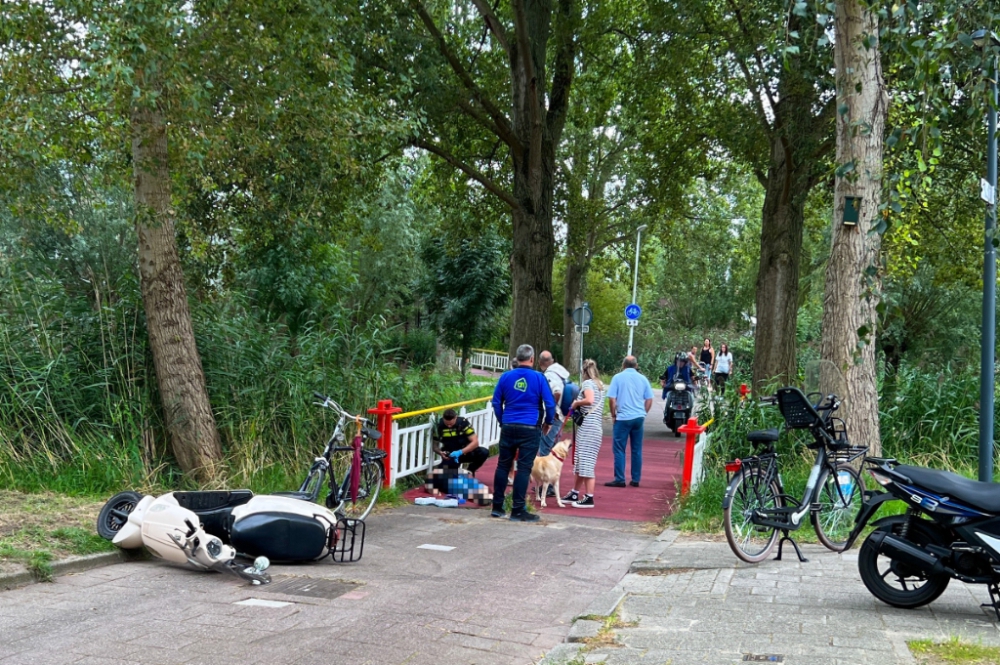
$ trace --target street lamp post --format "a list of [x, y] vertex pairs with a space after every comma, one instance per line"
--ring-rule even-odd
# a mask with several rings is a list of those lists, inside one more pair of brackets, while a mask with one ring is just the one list
[[996, 139], [998, 90], [997, 84], [998, 64], [995, 57], [985, 62], [988, 46], [1000, 46], [1000, 40], [992, 31], [978, 30], [972, 36], [975, 46], [983, 51], [985, 73], [991, 85], [987, 115], [988, 133], [987, 179], [988, 187], [984, 188], [984, 196], [987, 200], [987, 210], [985, 220], [985, 245], [983, 275], [984, 286], [982, 310], [979, 458], [979, 481], [991, 482], [993, 477], [994, 381], [995, 345], [996, 279], [996, 255], [993, 240], [996, 219], [997, 143]]
[[[640, 249], [640, 244], [641, 232], [648, 227], [644, 224], [637, 228], [637, 235], [634, 270], [634, 279], [631, 303], [636, 303], [637, 291], [638, 268]], [[627, 355], [632, 356], [635, 325], [629, 326], [629, 338]]]

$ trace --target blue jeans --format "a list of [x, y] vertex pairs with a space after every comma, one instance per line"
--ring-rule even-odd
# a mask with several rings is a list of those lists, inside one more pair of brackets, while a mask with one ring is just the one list
[[493, 498], [493, 509], [502, 511], [508, 480], [508, 475], [513, 464], [515, 454], [517, 454], [517, 471], [514, 480], [512, 498], [512, 515], [524, 512], [526, 493], [534, 460], [538, 452], [541, 435], [540, 427], [522, 425], [505, 425], [501, 427], [498, 461], [494, 479]]
[[541, 457], [549, 454], [554, 446], [564, 426], [564, 420], [554, 419], [548, 435], [542, 435], [537, 456]]
[[631, 439], [631, 481], [638, 483], [641, 477], [643, 430], [645, 418], [637, 418], [630, 420], [615, 420], [613, 428], [614, 476], [615, 481], [624, 482], [625, 478], [625, 453], [627, 442]]

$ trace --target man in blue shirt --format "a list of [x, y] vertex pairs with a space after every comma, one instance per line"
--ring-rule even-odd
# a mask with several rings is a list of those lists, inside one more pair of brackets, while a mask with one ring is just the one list
[[611, 487], [625, 487], [625, 454], [626, 446], [630, 441], [631, 451], [631, 486], [638, 487], [641, 479], [643, 430], [646, 414], [652, 406], [653, 394], [648, 379], [637, 371], [637, 359], [633, 356], [627, 356], [623, 362], [623, 371], [613, 377], [607, 393], [613, 426], [614, 480], [604, 484]]
[[506, 515], [503, 506], [510, 470], [517, 454], [517, 470], [513, 485], [511, 520], [520, 521], [537, 521], [539, 517], [526, 511], [525, 498], [534, 460], [537, 455], [541, 436], [550, 430], [556, 407], [551, 390], [543, 374], [534, 370], [534, 348], [526, 344], [518, 347], [516, 354], [517, 365], [500, 377], [493, 396], [492, 404], [497, 420], [501, 426], [498, 462], [494, 480], [492, 517], [502, 517]]

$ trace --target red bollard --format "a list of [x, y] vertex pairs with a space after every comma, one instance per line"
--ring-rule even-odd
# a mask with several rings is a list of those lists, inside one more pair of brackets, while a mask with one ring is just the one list
[[384, 463], [384, 488], [390, 487], [393, 479], [391, 478], [393, 465], [392, 452], [391, 446], [393, 415], [402, 412], [402, 408], [393, 406], [392, 399], [379, 401], [376, 408], [368, 409], [368, 413], [377, 415], [377, 428], [381, 435], [377, 446], [387, 454]]
[[749, 392], [747, 385], [745, 383], [741, 383], [739, 390], [740, 396], [741, 401], [745, 400]]
[[690, 418], [686, 425], [681, 426], [678, 431], [686, 435], [684, 462], [682, 478], [681, 495], [689, 494], [693, 472], [693, 463], [694, 453], [698, 435], [706, 431], [706, 427], [700, 426], [695, 418]]

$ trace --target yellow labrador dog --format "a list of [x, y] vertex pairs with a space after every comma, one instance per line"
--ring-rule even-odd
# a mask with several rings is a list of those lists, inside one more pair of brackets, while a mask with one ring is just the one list
[[550, 485], [554, 486], [558, 507], [566, 507], [560, 496], [559, 482], [563, 464], [569, 450], [569, 441], [561, 441], [556, 443], [548, 455], [535, 458], [531, 474], [531, 479], [534, 485], [541, 507], [546, 507], [546, 496]]

